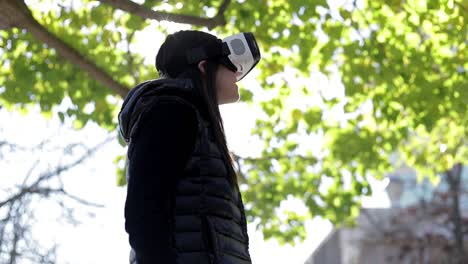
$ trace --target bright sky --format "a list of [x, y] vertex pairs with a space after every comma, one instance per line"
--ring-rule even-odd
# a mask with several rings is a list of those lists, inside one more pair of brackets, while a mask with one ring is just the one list
[[[129, 247], [124, 229], [123, 209], [125, 198], [125, 188], [115, 187], [115, 167], [113, 160], [118, 153], [124, 153], [124, 149], [114, 142], [107, 145], [83, 165], [62, 176], [67, 191], [93, 202], [105, 205], [104, 209], [83, 210], [82, 207], [76, 208], [81, 224], [75, 227], [57, 224], [58, 211], [52, 204], [43, 204], [38, 211], [37, 233], [44, 245], [54, 240], [60, 244], [58, 253], [59, 263], [85, 264], [104, 263], [127, 264]], [[103, 140], [108, 135], [95, 124], [90, 124], [78, 132], [67, 129], [70, 125], [61, 126], [56, 118], [47, 121], [35, 111], [25, 116], [0, 110], [0, 116], [2, 132], [7, 139], [25, 145], [32, 145], [46, 138], [53, 138], [58, 146], [73, 142], [85, 142], [91, 146]], [[307, 240], [295, 246], [280, 246], [274, 241], [264, 241], [261, 233], [255, 231], [253, 225], [249, 225], [250, 247], [253, 263], [290, 264], [303, 263], [332, 228], [326, 220], [315, 219], [306, 223], [307, 231]], [[254, 126], [256, 114], [245, 103], [237, 103], [221, 107], [230, 148], [240, 155], [253, 155], [260, 144], [250, 137], [250, 130]], [[12, 157], [12, 162], [8, 164], [0, 162], [1, 175], [12, 175], [21, 177], [36, 157], [44, 161], [59, 161], [58, 153], [52, 150], [44, 153], [37, 153], [32, 157]], [[132, 47], [132, 51], [141, 53], [152, 65], [158, 47], [165, 37], [150, 26], [146, 31], [138, 35], [138, 43]], [[372, 182], [374, 189], [374, 197], [365, 200], [364, 205], [372, 207], [388, 206], [388, 199], [383, 191], [386, 182]], [[342, 87], [334, 80], [317, 75], [311, 77], [315, 86], [319, 86], [331, 96], [342, 94]], [[257, 90], [261, 89], [255, 81], [255, 71], [242, 81]], [[89, 218], [87, 213], [93, 213], [95, 217]], [[181, 28], [173, 28], [173, 32]], [[18, 179], [10, 176], [10, 180]], [[296, 209], [301, 210], [300, 205]]]
[[[123, 264], [127, 263], [128, 251], [127, 236], [123, 228], [124, 223], [123, 208], [125, 197], [125, 188], [116, 187], [113, 159], [117, 153], [122, 153], [123, 149], [116, 142], [110, 143], [81, 166], [61, 176], [67, 191], [89, 201], [105, 205], [105, 208], [99, 209], [76, 207], [78, 219], [82, 223], [75, 227], [64, 224], [57, 224], [60, 212], [53, 203], [45, 203], [38, 207], [36, 217], [38, 221], [36, 228], [37, 235], [45, 246], [53, 240], [60, 244], [58, 253], [59, 263], [85, 264], [100, 263], [108, 263]], [[95, 124], [89, 124], [81, 131], [74, 131], [70, 129], [71, 123], [61, 127], [57, 118], [47, 121], [36, 111], [25, 116], [0, 110], [0, 117], [2, 124], [11, 124], [7, 126], [2, 125], [3, 135], [12, 142], [18, 142], [22, 145], [34, 145], [46, 138], [53, 138], [57, 146], [75, 142], [84, 142], [92, 146], [105, 139], [107, 134]], [[308, 237], [304, 242], [294, 246], [285, 246], [281, 247], [274, 241], [264, 241], [260, 232], [256, 232], [253, 225], [249, 225], [250, 248], [252, 257], [254, 263], [270, 263], [275, 264], [292, 263], [303, 263], [313, 250], [328, 233], [331, 229], [331, 225], [327, 221], [316, 219], [306, 223]], [[245, 104], [240, 104], [227, 106], [222, 109], [228, 133], [228, 139], [233, 149], [244, 148], [246, 139], [254, 119]], [[44, 165], [49, 161], [53, 166], [59, 160], [61, 149], [51, 149], [26, 157], [10, 156], [10, 164], [0, 163], [0, 171], [10, 176], [9, 180], [17, 180], [24, 175], [36, 158], [40, 158]], [[385, 203], [386, 196], [381, 194], [385, 184], [375, 184], [377, 197], [371, 200], [374, 206], [379, 206], [381, 202]], [[90, 218], [88, 213], [94, 214], [95, 218]], [[2, 178], [2, 186], [6, 183]], [[240, 122], [239, 115], [244, 122]]]

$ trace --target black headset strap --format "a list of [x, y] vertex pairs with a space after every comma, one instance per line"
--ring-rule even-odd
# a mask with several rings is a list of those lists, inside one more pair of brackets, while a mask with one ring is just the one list
[[194, 48], [187, 51], [186, 52], [186, 58], [188, 63], [191, 64], [195, 64], [202, 60], [210, 58], [221, 57], [226, 56], [230, 54], [230, 51], [228, 45], [220, 40], [215, 44], [210, 44], [199, 47]]

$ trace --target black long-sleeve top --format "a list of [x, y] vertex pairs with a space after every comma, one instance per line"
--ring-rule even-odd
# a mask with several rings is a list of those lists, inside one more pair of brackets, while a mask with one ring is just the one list
[[176, 101], [170, 102], [159, 102], [144, 115], [138, 130], [134, 135], [128, 151], [130, 179], [128, 181], [125, 209], [125, 228], [129, 235], [129, 241], [136, 254], [139, 264], [173, 263], [174, 261], [169, 242], [170, 238], [170, 231], [168, 227], [167, 202], [174, 196], [176, 180], [181, 174], [185, 164], [188, 160], [195, 144], [198, 124], [195, 111], [188, 106]]

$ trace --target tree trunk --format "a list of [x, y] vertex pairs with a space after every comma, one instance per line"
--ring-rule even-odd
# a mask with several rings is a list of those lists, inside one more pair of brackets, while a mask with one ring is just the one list
[[453, 260], [455, 264], [462, 264], [465, 259], [464, 244], [463, 224], [460, 209], [460, 203], [459, 201], [461, 192], [460, 187], [462, 167], [462, 164], [458, 163], [450, 170], [446, 172], [447, 178], [449, 185], [449, 193], [452, 198], [452, 203], [451, 218], [453, 225], [453, 233], [455, 240], [455, 252]]
[[50, 47], [55, 49], [60, 55], [71, 63], [77, 66], [87, 73], [93, 78], [103, 85], [113, 90], [115, 94], [119, 95], [124, 99], [130, 89], [124, 86], [116, 81], [106, 72], [90, 60], [86, 58], [76, 50], [51, 33], [43, 26], [35, 20], [25, 3], [23, 1], [13, 0], [0, 0], [0, 28], [5, 28], [16, 27], [25, 29], [33, 35], [37, 40], [47, 44]]

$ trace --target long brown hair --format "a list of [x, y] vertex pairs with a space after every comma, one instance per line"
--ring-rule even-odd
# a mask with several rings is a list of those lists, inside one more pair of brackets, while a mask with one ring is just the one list
[[237, 179], [236, 174], [233, 167], [233, 161], [229, 152], [225, 135], [223, 119], [220, 113], [217, 97], [216, 80], [216, 74], [219, 64], [209, 59], [205, 67], [206, 75], [206, 85], [202, 85], [197, 88], [201, 90], [201, 94], [205, 102], [213, 129], [213, 132], [216, 143], [220, 146], [223, 157], [227, 164], [228, 170], [229, 175], [233, 185], [237, 187]]
[[184, 55], [185, 50], [199, 46], [208, 44], [213, 41], [217, 41], [216, 37], [207, 33], [199, 31], [180, 31], [168, 36], [165, 42], [161, 47], [156, 58], [156, 66], [160, 73], [165, 78], [186, 78], [191, 79], [207, 111], [213, 132], [214, 138], [221, 150], [222, 155], [226, 164], [229, 176], [227, 176], [234, 187], [238, 189], [237, 177], [234, 168], [233, 161], [229, 152], [225, 135], [223, 120], [219, 108], [217, 94], [216, 74], [220, 64], [214, 59], [208, 59], [205, 65], [205, 76], [204, 79], [197, 65], [187, 65], [185, 57], [178, 54]]

